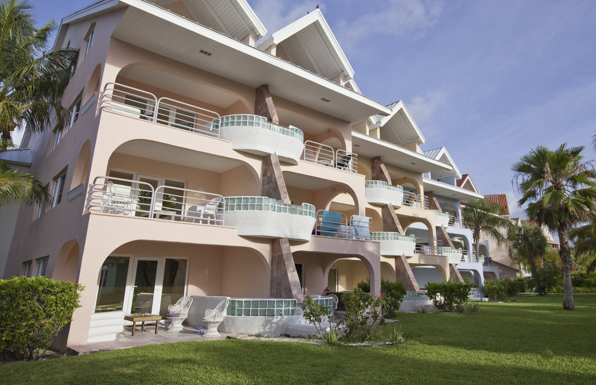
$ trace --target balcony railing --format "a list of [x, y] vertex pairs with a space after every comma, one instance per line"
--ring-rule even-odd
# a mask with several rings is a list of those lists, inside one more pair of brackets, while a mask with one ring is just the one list
[[446, 227], [449, 223], [449, 215], [445, 213], [435, 210], [435, 222], [436, 226], [440, 226], [442, 225]]
[[99, 102], [99, 109], [138, 119], [144, 120], [203, 135], [219, 138], [220, 115], [215, 112], [180, 101], [164, 97], [159, 99], [152, 93], [118, 83], [106, 83]]
[[308, 140], [304, 143], [304, 151], [302, 156], [302, 160], [355, 173], [357, 172], [357, 161], [358, 155], [355, 153], [349, 152], [339, 149], [336, 151], [330, 146], [312, 141]]
[[461, 262], [478, 262], [478, 259], [474, 250], [473, 249], [471, 253], [468, 253], [468, 250], [464, 249], [462, 251], [462, 255]]
[[136, 217], [140, 217], [220, 226], [224, 225], [224, 198], [220, 195], [187, 189], [164, 185], [155, 188], [148, 183], [132, 180], [103, 176], [94, 179], [88, 201], [88, 212], [93, 213], [100, 213]]
[[428, 197], [424, 196], [423, 195], [422, 200], [420, 195], [410, 191], [403, 191], [403, 205], [404, 205], [416, 208], [422, 208], [428, 210], [429, 208], [429, 204]]
[[349, 239], [362, 239], [371, 240], [371, 234], [370, 229], [373, 218], [353, 215], [348, 222], [347, 216], [343, 213], [324, 210], [319, 210], [316, 214], [316, 220], [315, 235]]
[[365, 183], [365, 188], [379, 188], [394, 192], [403, 192], [403, 187], [401, 186], [396, 186], [388, 185], [388, 183], [384, 181], [374, 180], [366, 180]]
[[397, 241], [416, 242], [416, 238], [415, 235], [407, 235], [403, 236], [396, 232], [371, 232], [371, 240], [376, 241], [381, 241], [390, 240]]
[[273, 198], [263, 197], [255, 197], [244, 196], [240, 197], [228, 197], [224, 198], [226, 211], [245, 211], [249, 210], [260, 211], [268, 211], [282, 213], [305, 216], [309, 216], [315, 218], [316, 214], [314, 205], [306, 203], [299, 205], [286, 204]]
[[402, 186], [396, 186], [388, 185], [387, 182], [378, 180], [365, 180], [365, 195], [368, 202], [374, 204], [390, 204], [398, 207], [402, 205], [403, 199], [403, 190]]
[[449, 218], [449, 226], [454, 227], [462, 228], [466, 228], [466, 227], [463, 223], [462, 219], [459, 217], [454, 216], [450, 215]]
[[301, 142], [305, 141], [303, 131], [295, 127], [285, 127], [268, 122], [266, 117], [255, 115], [241, 114], [243, 115], [228, 115], [221, 117], [220, 123], [220, 127], [232, 127], [236, 126], [251, 127], [258, 127], [297, 139]]

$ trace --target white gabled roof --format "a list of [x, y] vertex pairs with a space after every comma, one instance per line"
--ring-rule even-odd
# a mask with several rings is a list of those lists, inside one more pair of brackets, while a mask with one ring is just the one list
[[430, 150], [424, 151], [424, 155], [431, 158], [442, 162], [451, 166], [453, 170], [449, 171], [442, 171], [436, 172], [436, 176], [434, 172], [432, 177], [442, 178], [440, 177], [454, 176], [458, 179], [462, 178], [462, 175], [452, 158], [445, 147], [440, 147]]
[[[320, 10], [316, 9], [305, 16], [276, 32], [259, 44], [257, 48], [264, 50], [273, 44], [280, 45], [287, 54], [292, 62], [300, 66], [329, 79], [333, 79], [343, 72], [347, 81], [353, 79], [354, 71]], [[354, 91], [359, 92], [354, 82], [351, 87]]]
[[388, 116], [378, 115], [371, 116], [372, 124], [371, 129], [381, 127], [380, 131], [381, 139], [401, 145], [413, 142], [420, 144], [425, 143], [425, 138], [419, 128], [402, 101], [395, 102], [386, 106], [392, 111]]

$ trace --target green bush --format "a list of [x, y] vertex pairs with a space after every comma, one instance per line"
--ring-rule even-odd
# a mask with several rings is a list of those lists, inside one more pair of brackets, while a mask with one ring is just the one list
[[314, 325], [319, 337], [325, 338], [323, 331], [320, 324], [328, 317], [331, 315], [330, 308], [322, 304], [318, 304], [311, 296], [306, 296], [303, 305], [302, 303], [303, 316], [310, 324]]
[[483, 293], [492, 301], [503, 301], [509, 298], [514, 298], [518, 296], [520, 292], [525, 291], [526, 287], [526, 282], [522, 279], [514, 280], [510, 280], [505, 279], [501, 280], [485, 280], [484, 285], [485, 285], [482, 289]]
[[9, 280], [0, 280], [0, 351], [18, 360], [33, 359], [35, 354], [42, 355], [61, 329], [70, 322], [75, 309], [79, 307], [79, 297], [83, 288], [81, 285], [40, 277], [36, 278], [16, 277]]
[[[381, 278], [381, 292], [385, 300], [384, 311], [387, 318], [392, 319], [396, 316], [403, 298], [408, 294], [405, 285], [400, 282], [392, 282]], [[367, 278], [367, 281], [362, 281], [357, 284], [357, 288], [364, 293], [370, 293], [370, 282]]]
[[[573, 287], [573, 293], [578, 294], [592, 294], [596, 293], [596, 287]], [[553, 293], [564, 293], [564, 289], [563, 286], [557, 286], [553, 288], [552, 288], [550, 292]]]
[[522, 278], [518, 278], [519, 281], [523, 282], [524, 286], [522, 291], [525, 292], [531, 292], [535, 289], [536, 285], [535, 280], [533, 277], [526, 277]]
[[541, 268], [537, 269], [537, 274], [540, 282], [545, 292], [553, 292], [553, 289], [558, 286], [562, 286], [563, 282], [562, 277], [562, 272], [557, 266], [544, 264], [546, 265]]
[[430, 283], [427, 283], [426, 287], [427, 291], [426, 295], [433, 300], [436, 310], [451, 312], [456, 311], [466, 303], [469, 299], [473, 285], [468, 283], [452, 282], [447, 282], [441, 283], [434, 282]]
[[378, 325], [383, 325], [384, 321], [385, 297], [374, 297], [368, 293], [364, 293], [358, 288], [352, 293], [344, 293], [342, 296], [342, 301], [345, 305], [346, 313], [345, 319], [339, 323], [344, 326], [344, 337], [349, 340], [366, 341], [372, 337]]

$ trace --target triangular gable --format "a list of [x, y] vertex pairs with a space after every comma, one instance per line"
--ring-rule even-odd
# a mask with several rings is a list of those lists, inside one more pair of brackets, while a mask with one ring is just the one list
[[498, 205], [502, 207], [503, 211], [499, 214], [501, 215], [505, 215], [509, 216], [510, 214], [507, 198], [506, 194], [496, 194], [492, 195], [485, 195], [484, 198], [487, 202], [493, 203]]
[[455, 176], [457, 179], [462, 178], [462, 175], [452, 158], [445, 147], [440, 147], [434, 149], [425, 151], [424, 155], [431, 158], [442, 162], [451, 166], [453, 170], [445, 171], [436, 171], [431, 174], [433, 179], [436, 179], [451, 176]]
[[[256, 47], [267, 52], [275, 45], [277, 56], [284, 57], [291, 62], [331, 80], [341, 77], [340, 85], [345, 85], [353, 79], [354, 71], [320, 10], [316, 9], [305, 16], [274, 33]], [[354, 82], [347, 87], [359, 93], [358, 88]]]
[[457, 180], [456, 183], [457, 186], [474, 192], [480, 194], [478, 190], [472, 180], [469, 174], [465, 174], [461, 176], [463, 177], [462, 178]]
[[370, 129], [381, 127], [380, 134], [382, 140], [401, 145], [414, 142], [421, 144], [425, 143], [425, 138], [414, 120], [402, 101], [395, 102], [386, 106], [392, 111], [388, 116], [376, 115], [372, 117], [373, 124]]

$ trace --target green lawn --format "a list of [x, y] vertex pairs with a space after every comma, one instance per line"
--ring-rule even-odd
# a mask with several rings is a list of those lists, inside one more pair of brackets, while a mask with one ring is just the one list
[[481, 303], [481, 312], [465, 314], [402, 314], [398, 323], [385, 326], [384, 333], [393, 327], [401, 327], [407, 339], [406, 344], [390, 347], [366, 348], [332, 347], [306, 344], [229, 340], [197, 343], [191, 342], [145, 347], [37, 362], [19, 363], [0, 367], [0, 379], [3, 384], [177, 384], [200, 383], [211, 384], [226, 383], [241, 384], [264, 383], [280, 384], [293, 383], [327, 383], [458, 384], [462, 383], [485, 384], [517, 383], [522, 384], [596, 384], [596, 295], [576, 295], [576, 312], [562, 311], [561, 295], [550, 295], [546, 298], [522, 297], [515, 303], [503, 304]]

